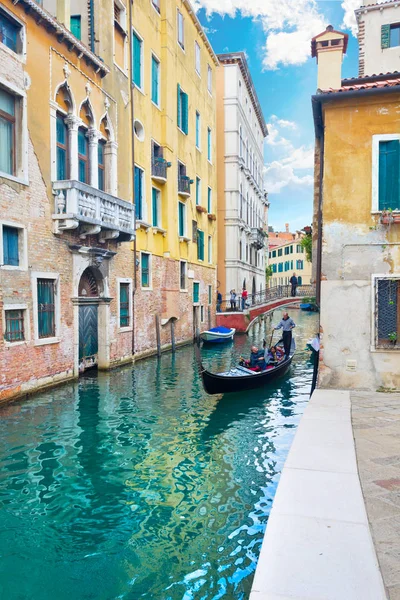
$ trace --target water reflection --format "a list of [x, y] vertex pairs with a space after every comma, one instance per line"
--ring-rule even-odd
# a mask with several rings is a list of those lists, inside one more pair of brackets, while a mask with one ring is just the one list
[[[191, 346], [175, 354], [139, 363], [136, 367], [82, 379], [77, 384], [64, 386], [23, 403], [0, 408], [0, 598], [31, 600], [107, 600], [122, 599], [185, 600], [247, 598], [277, 482], [298, 422], [308, 398], [313, 368], [301, 354], [294, 359], [288, 378], [277, 380], [266, 389], [217, 397], [207, 396], [202, 389]], [[226, 368], [269, 333], [268, 324], [238, 339], [234, 346], [203, 351], [204, 361], [211, 367]], [[298, 315], [297, 339], [300, 349], [315, 330], [314, 320]]]

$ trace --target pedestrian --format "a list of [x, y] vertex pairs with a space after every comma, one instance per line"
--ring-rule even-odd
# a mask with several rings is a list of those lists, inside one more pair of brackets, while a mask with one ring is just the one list
[[234, 289], [233, 288], [230, 292], [230, 298], [231, 310], [234, 311], [236, 310], [236, 293]]
[[221, 312], [222, 296], [221, 292], [218, 291], [217, 294], [217, 312]]
[[297, 278], [295, 273], [293, 273], [293, 274], [289, 281], [290, 281], [291, 287], [291, 296], [294, 297], [296, 296], [296, 289], [298, 285], [298, 278]]
[[248, 297], [248, 293], [245, 287], [243, 287], [242, 293], [241, 295], [242, 311], [245, 310], [246, 306], [247, 299]]
[[283, 329], [283, 340], [285, 355], [285, 359], [289, 358], [292, 340], [292, 329], [296, 326], [293, 320], [289, 316], [287, 312], [285, 312], [282, 319], [276, 327], [273, 328], [276, 330]]

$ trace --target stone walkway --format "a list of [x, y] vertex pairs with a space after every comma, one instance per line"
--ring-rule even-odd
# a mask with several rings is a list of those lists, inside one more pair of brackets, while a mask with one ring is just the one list
[[358, 468], [370, 526], [385, 586], [390, 600], [400, 600], [400, 394], [391, 394], [360, 392], [352, 392], [351, 397], [353, 430], [355, 439]]

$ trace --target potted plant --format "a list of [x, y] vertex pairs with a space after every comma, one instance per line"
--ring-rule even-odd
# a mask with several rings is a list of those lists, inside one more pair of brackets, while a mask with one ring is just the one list
[[196, 205], [196, 208], [197, 212], [202, 213], [207, 212], [205, 207], [204, 207], [200, 205]]
[[211, 213], [208, 213], [208, 219], [211, 221], [216, 221], [216, 217], [217, 218], [215, 214]]
[[394, 345], [396, 344], [397, 340], [397, 332], [391, 332], [388, 336], [389, 341]]

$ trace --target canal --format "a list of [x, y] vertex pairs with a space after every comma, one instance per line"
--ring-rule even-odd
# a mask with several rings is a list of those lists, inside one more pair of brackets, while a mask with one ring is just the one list
[[[192, 346], [131, 367], [108, 373], [100, 373], [0, 408], [0, 598], [10, 600], [135, 600], [142, 598], [157, 600], [247, 600], [268, 517], [281, 470], [308, 398], [312, 377], [312, 363], [304, 346], [317, 329], [316, 315], [290, 311], [295, 320], [298, 351], [288, 375], [262, 391], [218, 397], [207, 396], [201, 387]], [[203, 351], [205, 364], [223, 369], [234, 363], [238, 354], [248, 355], [252, 342], [259, 343], [270, 330], [270, 322], [254, 328], [249, 337], [239, 337], [233, 346]], [[281, 313], [275, 313], [273, 322], [277, 322]]]

